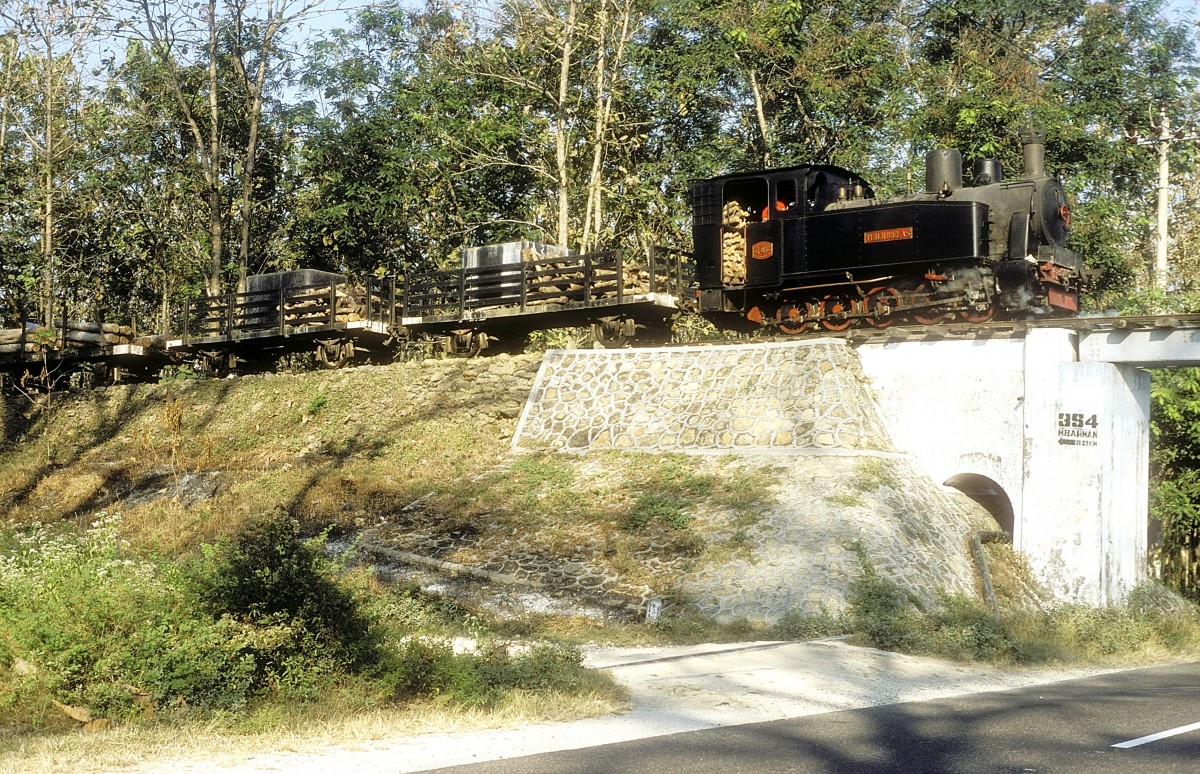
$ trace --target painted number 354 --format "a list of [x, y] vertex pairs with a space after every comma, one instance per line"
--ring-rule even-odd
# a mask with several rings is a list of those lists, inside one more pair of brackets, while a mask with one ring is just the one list
[[1058, 426], [1061, 428], [1081, 428], [1085, 427], [1096, 428], [1098, 425], [1098, 419], [1096, 413], [1086, 418], [1083, 413], [1058, 413]]

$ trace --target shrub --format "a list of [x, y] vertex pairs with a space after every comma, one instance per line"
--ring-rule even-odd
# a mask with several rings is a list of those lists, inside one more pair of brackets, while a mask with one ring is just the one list
[[118, 537], [119, 517], [104, 515], [81, 535], [64, 526], [9, 531], [0, 538], [0, 665], [14, 673], [19, 679], [0, 681], [0, 725], [42, 724], [51, 712], [50, 700], [88, 708], [96, 717], [129, 718], [167, 707], [236, 709], [245, 705], [253, 693], [254, 658], [239, 644], [241, 632], [233, 621], [212, 621], [189, 606], [183, 578], [171, 565], [136, 556]]
[[301, 541], [296, 520], [278, 515], [248, 529], [235, 543], [222, 545], [215, 552], [212, 570], [198, 575], [196, 585], [202, 605], [215, 617], [228, 616], [235, 620], [257, 626], [264, 633], [272, 632], [283, 637], [271, 639], [269, 650], [256, 649], [263, 671], [283, 674], [298, 652], [309, 653], [315, 659], [329, 659], [334, 665], [355, 669], [374, 663], [378, 656], [378, 635], [355, 595], [337, 581], [331, 563], [320, 555], [315, 542]]
[[960, 660], [1002, 661], [1011, 659], [1016, 650], [1009, 631], [975, 600], [961, 596], [953, 596], [942, 599], [942, 607], [928, 617], [926, 640], [920, 644], [922, 652]]
[[881, 577], [870, 562], [862, 556], [863, 575], [852, 583], [850, 598], [851, 623], [855, 631], [863, 636], [872, 646], [889, 650], [910, 650], [918, 642], [922, 622], [918, 613], [911, 606], [906, 594], [894, 584]]
[[769, 629], [769, 637], [781, 640], [805, 640], [842, 634], [851, 630], [851, 622], [844, 616], [822, 612], [818, 614], [803, 614], [793, 611], [786, 614]]
[[490, 706], [515, 690], [539, 693], [576, 690], [588, 681], [589, 675], [582, 665], [582, 656], [575, 647], [543, 642], [534, 644], [528, 650], [512, 655], [504, 643], [486, 644], [476, 652], [456, 654], [446, 641], [415, 637], [406, 640], [395, 654], [384, 660], [386, 667], [379, 680], [394, 699], [443, 696], [463, 706], [472, 707]]

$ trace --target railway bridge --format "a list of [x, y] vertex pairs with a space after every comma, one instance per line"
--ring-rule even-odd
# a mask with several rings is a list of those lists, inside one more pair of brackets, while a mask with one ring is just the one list
[[857, 350], [897, 446], [913, 454], [934, 480], [961, 491], [986, 506], [1058, 599], [1096, 604], [1119, 602], [1146, 576], [1150, 375], [1145, 369], [1200, 365], [1200, 319], [1189, 317], [1079, 319], [978, 327], [956, 333], [858, 341]]
[[[907, 458], [940, 486], [960, 491], [988, 508], [1045, 585], [1059, 600], [1099, 605], [1121, 602], [1146, 576], [1148, 536], [1148, 464], [1150, 368], [1200, 365], [1200, 317], [1055, 320], [852, 331], [833, 337], [658, 349], [548, 352], [518, 428], [513, 447], [582, 451], [600, 448], [701, 453], [825, 457], [828, 470], [840, 469], [835, 457]], [[949, 578], [952, 555], [963, 549], [930, 546], [912, 563], [941, 564]], [[932, 523], [942, 517], [932, 511], [916, 516]]]

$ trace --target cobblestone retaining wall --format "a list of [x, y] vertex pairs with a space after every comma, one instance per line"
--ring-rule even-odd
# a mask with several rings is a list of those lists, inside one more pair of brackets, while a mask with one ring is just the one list
[[816, 341], [791, 343], [650, 349], [553, 351], [546, 354], [514, 437], [514, 450], [590, 451], [603, 449], [729, 453], [854, 454], [896, 451], [884, 429], [855, 351], [842, 341]]

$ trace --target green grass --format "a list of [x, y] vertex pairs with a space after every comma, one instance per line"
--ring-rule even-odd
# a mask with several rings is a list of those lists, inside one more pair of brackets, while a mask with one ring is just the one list
[[[1059, 604], [1040, 609], [1007, 605], [998, 620], [978, 599], [945, 595], [935, 609], [926, 610], [881, 575], [863, 558], [863, 575], [852, 585], [848, 627], [862, 643], [885, 649], [958, 660], [1017, 665], [1074, 664], [1133, 664], [1200, 653], [1200, 608], [1180, 600], [1167, 610], [1144, 604], [1145, 597], [1166, 595], [1165, 589], [1155, 592], [1150, 585], [1136, 591], [1125, 604], [1107, 607]], [[1020, 572], [1009, 572], [1009, 577], [1020, 576]]]

